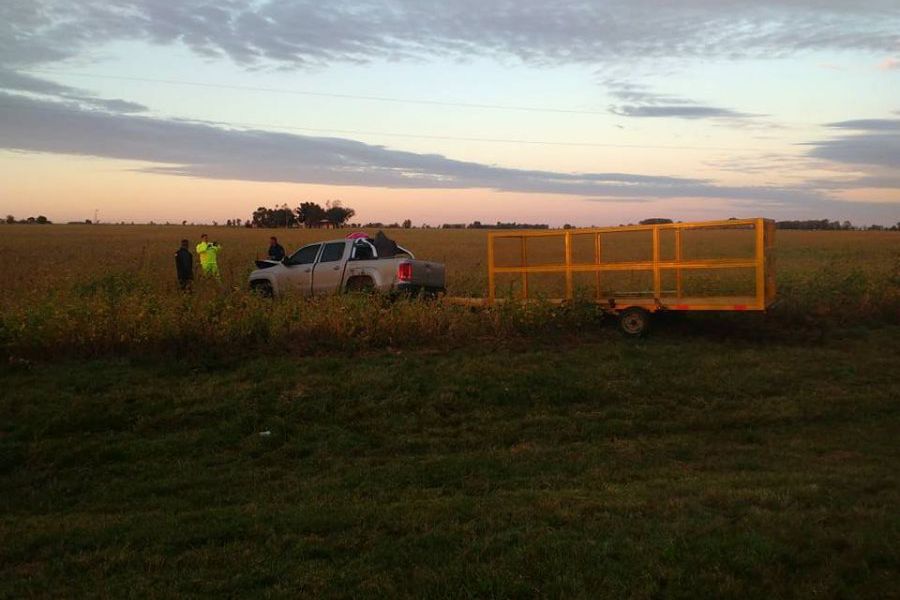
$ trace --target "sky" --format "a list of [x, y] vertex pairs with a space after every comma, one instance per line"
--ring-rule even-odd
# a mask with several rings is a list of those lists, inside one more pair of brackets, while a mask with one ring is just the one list
[[357, 211], [357, 221], [429, 223], [514, 221], [558, 225], [612, 225], [653, 217], [692, 220], [761, 216], [782, 219], [823, 218], [890, 225], [900, 221], [900, 5], [894, 0], [479, 0], [212, 0], [4, 0], [0, 5], [0, 213], [68, 221], [99, 217], [104, 222], [210, 222], [248, 217], [255, 207], [339, 200]]

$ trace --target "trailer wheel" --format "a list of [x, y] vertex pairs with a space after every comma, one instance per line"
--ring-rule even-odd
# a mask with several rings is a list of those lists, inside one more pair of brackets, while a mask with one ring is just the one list
[[649, 331], [651, 322], [651, 316], [650, 312], [642, 308], [636, 307], [631, 307], [621, 312], [619, 318], [619, 326], [621, 331], [626, 335], [633, 337], [640, 337], [644, 335]]

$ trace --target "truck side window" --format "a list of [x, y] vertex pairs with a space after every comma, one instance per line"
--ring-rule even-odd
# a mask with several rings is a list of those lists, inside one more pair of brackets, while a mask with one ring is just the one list
[[288, 262], [292, 265], [297, 265], [310, 264], [314, 262], [320, 248], [321, 244], [315, 244], [313, 245], [305, 246], [294, 253], [290, 258]]
[[346, 245], [344, 242], [338, 242], [336, 243], [331, 243], [325, 244], [322, 254], [319, 260], [320, 263], [332, 262], [336, 262], [342, 259]]

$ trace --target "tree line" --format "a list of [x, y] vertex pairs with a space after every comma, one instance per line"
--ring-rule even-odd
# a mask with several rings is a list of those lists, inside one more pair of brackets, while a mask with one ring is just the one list
[[252, 213], [251, 219], [245, 223], [247, 227], [278, 228], [305, 227], [309, 228], [324, 227], [344, 227], [356, 213], [354, 209], [342, 205], [340, 201], [327, 201], [324, 207], [314, 202], [303, 202], [297, 208], [292, 208], [286, 204], [275, 208], [260, 207]]
[[[312, 228], [323, 227], [345, 228], [356, 213], [354, 209], [343, 206], [341, 201], [327, 201], [324, 207], [314, 202], [303, 202], [297, 208], [292, 208], [285, 204], [273, 208], [261, 207], [254, 211], [250, 219], [228, 219], [224, 225], [231, 227], [281, 228], [302, 227]], [[824, 219], [776, 221], [776, 228], [786, 230], [814, 230], [845, 231], [850, 230], [867, 231], [900, 231], [900, 222], [890, 226], [876, 225], [856, 226], [847, 220], [841, 222]], [[470, 223], [445, 223], [438, 227], [444, 229], [550, 229], [548, 224], [505, 222], [498, 221], [494, 224], [483, 223], [477, 220]], [[46, 216], [41, 215], [18, 219], [12, 215], [8, 215], [0, 223], [7, 224], [53, 224]], [[370, 222], [362, 225], [351, 224], [356, 227], [379, 229], [412, 228], [412, 221], [408, 218], [401, 223]], [[663, 224], [674, 223], [670, 218], [651, 218], [639, 221], [640, 225]], [[92, 220], [72, 222], [70, 224], [91, 224]], [[572, 225], [566, 224], [563, 229], [572, 229]], [[181, 221], [182, 226], [188, 225], [188, 221]], [[219, 222], [213, 222], [213, 226], [218, 226]], [[430, 228], [427, 224], [422, 228]]]
[[[287, 204], [274, 208], [259, 207], [253, 214], [252, 219], [245, 221], [245, 227], [276, 228], [305, 227], [344, 227], [355, 214], [355, 210], [341, 205], [339, 201], [326, 203], [325, 208], [313, 202], [303, 202], [295, 209], [291, 209]], [[900, 222], [892, 226], [872, 225], [856, 226], [846, 220], [842, 222], [825, 219], [776, 221], [776, 228], [786, 230], [825, 230], [834, 231], [841, 230], [900, 231]], [[436, 227], [443, 229], [501, 229], [506, 230], [527, 229], [550, 230], [549, 224], [508, 222], [498, 221], [494, 224], [486, 223], [477, 220], [470, 223], [445, 223]], [[412, 221], [408, 218], [401, 223], [371, 222], [359, 225], [351, 224], [355, 227], [380, 229], [413, 228]], [[671, 224], [674, 220], [666, 218], [649, 218], [639, 221], [640, 225]], [[241, 220], [237, 219], [226, 224], [230, 226], [241, 226]], [[562, 229], [574, 229], [574, 225], [566, 224]], [[427, 224], [422, 228], [430, 228]]]
[[45, 215], [40, 215], [36, 217], [32, 216], [27, 218], [18, 220], [12, 215], [6, 215], [4, 222], [6, 224], [53, 224]]
[[442, 224], [441, 229], [549, 229], [549, 225], [545, 224], [534, 224], [510, 222], [506, 223], [499, 221], [494, 224], [485, 224], [479, 221], [473, 221], [471, 224], [457, 223]]
[[830, 221], [826, 219], [818, 220], [801, 220], [777, 221], [775, 226], [779, 229], [792, 230], [872, 230], [876, 231], [885, 230], [895, 231], [900, 230], [900, 222], [888, 227], [880, 225], [860, 226], [854, 226], [851, 222], [846, 220], [842, 222], [834, 221]]

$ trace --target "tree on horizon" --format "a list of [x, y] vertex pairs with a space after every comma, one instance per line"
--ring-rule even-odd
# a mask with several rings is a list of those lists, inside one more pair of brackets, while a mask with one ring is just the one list
[[326, 219], [326, 211], [318, 204], [314, 202], [303, 202], [295, 211], [298, 223], [306, 227], [311, 227]]

